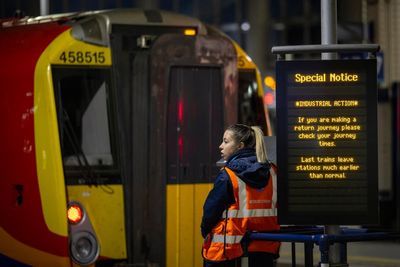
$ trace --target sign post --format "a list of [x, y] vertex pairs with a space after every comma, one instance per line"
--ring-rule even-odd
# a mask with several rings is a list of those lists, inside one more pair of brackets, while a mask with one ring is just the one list
[[[337, 44], [337, 4], [336, 0], [321, 0], [321, 44]], [[330, 248], [329, 258], [329, 262], [336, 263], [340, 263], [340, 249], [338, 244], [336, 244]], [[340, 234], [340, 229], [339, 225], [325, 225], [324, 229], [326, 234]], [[324, 60], [331, 60], [337, 58], [337, 53], [322, 53], [320, 57]]]

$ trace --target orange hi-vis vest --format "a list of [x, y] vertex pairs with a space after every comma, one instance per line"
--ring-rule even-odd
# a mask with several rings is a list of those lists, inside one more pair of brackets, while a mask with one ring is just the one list
[[[235, 201], [223, 214], [222, 218], [207, 237], [204, 243], [202, 252], [205, 259], [211, 261], [223, 261], [237, 258], [243, 256], [243, 250], [241, 242], [247, 231], [268, 231], [279, 230], [280, 228], [277, 222], [277, 210], [276, 206], [277, 202], [276, 181], [276, 167], [271, 164], [270, 173], [270, 178], [267, 186], [261, 189], [252, 188], [243, 181], [231, 170], [225, 167], [232, 183]], [[273, 254], [277, 254], [280, 246], [280, 242], [259, 240], [252, 240], [246, 249], [251, 252], [257, 251], [262, 252], [268, 252]]]

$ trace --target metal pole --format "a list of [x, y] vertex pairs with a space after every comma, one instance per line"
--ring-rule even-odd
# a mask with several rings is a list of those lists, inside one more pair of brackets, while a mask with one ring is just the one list
[[[321, 0], [321, 44], [337, 44], [337, 0]], [[335, 53], [321, 53], [322, 59], [337, 59], [337, 54]]]
[[368, 43], [370, 38], [369, 33], [368, 16], [368, 5], [367, 0], [362, 0], [362, 16], [363, 34], [363, 43]]
[[[327, 44], [325, 45], [333, 44], [337, 44], [337, 0], [321, 0], [321, 44]], [[340, 263], [340, 248], [339, 244], [332, 244], [329, 248], [329, 263], [336, 264]], [[336, 235], [340, 234], [340, 226], [336, 225], [326, 225], [324, 230], [326, 235]], [[322, 53], [321, 56], [322, 60], [331, 60], [337, 58], [337, 53]], [[322, 265], [326, 263], [321, 262]]]
[[49, 0], [40, 0], [40, 14], [41, 16], [48, 15], [49, 13]]

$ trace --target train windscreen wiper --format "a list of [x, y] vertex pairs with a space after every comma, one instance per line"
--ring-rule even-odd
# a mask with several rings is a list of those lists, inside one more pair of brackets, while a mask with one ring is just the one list
[[98, 184], [92, 168], [89, 163], [86, 156], [83, 151], [79, 143], [76, 135], [73, 128], [68, 114], [64, 108], [62, 111], [62, 124], [66, 134], [69, 142], [77, 159], [78, 165], [86, 185], [93, 185], [97, 186]]

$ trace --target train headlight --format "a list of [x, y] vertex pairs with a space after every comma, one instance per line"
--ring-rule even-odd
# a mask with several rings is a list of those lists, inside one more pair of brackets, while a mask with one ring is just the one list
[[72, 259], [77, 263], [81, 265], [89, 265], [96, 261], [99, 255], [99, 245], [95, 236], [90, 233], [86, 231], [81, 231], [83, 232], [78, 232], [74, 233], [71, 237], [70, 246], [70, 250]]

